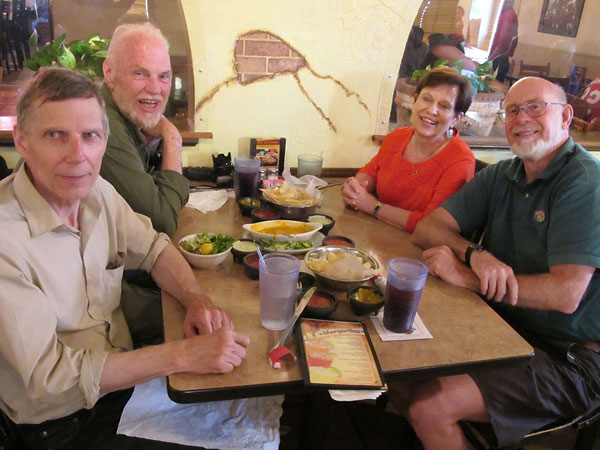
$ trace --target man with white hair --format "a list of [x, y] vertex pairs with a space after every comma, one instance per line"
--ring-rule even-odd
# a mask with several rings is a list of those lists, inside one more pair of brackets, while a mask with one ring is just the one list
[[[533, 345], [536, 354], [530, 362], [516, 367], [486, 370], [417, 383], [409, 391], [408, 419], [426, 449], [466, 449], [467, 445], [458, 423], [462, 420], [490, 422], [500, 447], [517, 442], [527, 433], [561, 419], [575, 417], [600, 407], [600, 277], [597, 272], [600, 262], [600, 163], [569, 137], [569, 126], [574, 113], [561, 88], [541, 78], [530, 77], [519, 80], [508, 92], [500, 116], [505, 123], [506, 137], [516, 158], [488, 166], [420, 223], [413, 234], [413, 241], [424, 248], [423, 257], [432, 274], [447, 282], [473, 290], [487, 299], [495, 310]], [[484, 231], [481, 245], [464, 239], [481, 227]]]
[[[103, 67], [104, 83], [102, 90], [110, 125], [110, 134], [100, 173], [102, 177], [111, 183], [135, 211], [149, 217], [156, 230], [172, 235], [176, 230], [179, 212], [188, 199], [190, 182], [182, 175], [181, 152], [182, 139], [177, 129], [163, 114], [171, 90], [172, 74], [167, 42], [161, 31], [149, 23], [120, 25], [114, 32]], [[162, 324], [160, 306], [160, 294], [152, 281], [144, 274], [128, 271], [125, 275], [123, 285], [123, 308], [136, 345], [155, 342], [162, 337]]]
[[172, 235], [177, 227], [177, 220], [180, 209], [187, 202], [189, 187], [188, 180], [182, 175], [181, 152], [182, 139], [176, 127], [163, 115], [171, 88], [172, 74], [167, 41], [158, 29], [148, 23], [123, 25], [115, 29], [103, 67], [104, 73], [103, 96], [105, 100], [111, 130], [105, 155], [102, 162], [101, 175], [114, 186], [135, 211], [148, 216], [157, 230]]

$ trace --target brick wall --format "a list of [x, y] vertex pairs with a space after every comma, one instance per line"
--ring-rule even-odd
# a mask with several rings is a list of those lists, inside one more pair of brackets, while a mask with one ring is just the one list
[[255, 31], [244, 34], [237, 39], [235, 50], [235, 64], [238, 83], [245, 85], [262, 78], [272, 78], [280, 73], [293, 73], [306, 66], [306, 59], [276, 35], [262, 31]]

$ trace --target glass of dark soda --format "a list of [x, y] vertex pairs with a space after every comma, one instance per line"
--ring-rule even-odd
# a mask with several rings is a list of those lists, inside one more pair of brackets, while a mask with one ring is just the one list
[[428, 272], [427, 266], [423, 263], [416, 260], [405, 258], [396, 258], [389, 261], [386, 288], [384, 298], [384, 306], [383, 321], [384, 327], [390, 331], [398, 333], [405, 333], [411, 330], [418, 308]]
[[260, 159], [252, 158], [248, 156], [237, 156], [234, 161], [234, 189], [236, 201], [245, 197], [258, 197]]

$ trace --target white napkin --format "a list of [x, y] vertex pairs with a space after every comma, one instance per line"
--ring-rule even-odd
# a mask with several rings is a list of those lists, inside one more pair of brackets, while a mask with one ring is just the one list
[[279, 445], [279, 422], [282, 412], [283, 396], [277, 396], [202, 403], [180, 404], [172, 402], [167, 395], [165, 378], [159, 378], [136, 386], [133, 394], [123, 411], [117, 433], [147, 439], [226, 450], [256, 449], [265, 450], [276, 450]]
[[225, 204], [228, 198], [234, 198], [235, 196], [233, 191], [229, 192], [223, 188], [218, 190], [211, 190], [200, 192], [196, 192], [190, 193], [188, 202], [185, 206], [197, 209], [204, 213], [217, 210]]
[[387, 389], [383, 389], [379, 390], [329, 390], [329, 393], [332, 399], [336, 401], [355, 401], [371, 399], [375, 399], [381, 395]]
[[329, 184], [327, 182], [313, 175], [305, 175], [299, 178], [292, 175], [291, 174], [289, 166], [286, 166], [282, 172], [282, 176], [287, 183], [295, 187], [301, 187], [306, 189], [307, 194], [313, 196], [318, 197], [322, 196], [318, 188], [319, 187], [323, 187]]
[[427, 339], [432, 339], [433, 337], [424, 324], [417, 312], [413, 325], [413, 329], [406, 333], [395, 333], [388, 330], [383, 326], [383, 310], [381, 310], [377, 315], [371, 315], [370, 317], [382, 341], [410, 340]]

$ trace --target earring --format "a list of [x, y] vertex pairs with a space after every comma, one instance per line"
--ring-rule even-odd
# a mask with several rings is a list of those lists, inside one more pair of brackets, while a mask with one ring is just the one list
[[447, 137], [450, 138], [454, 137], [455, 132], [454, 128], [449, 128], [446, 133]]

